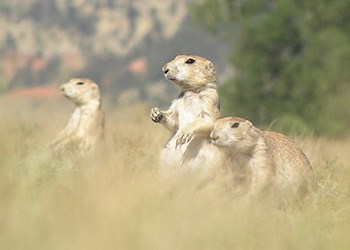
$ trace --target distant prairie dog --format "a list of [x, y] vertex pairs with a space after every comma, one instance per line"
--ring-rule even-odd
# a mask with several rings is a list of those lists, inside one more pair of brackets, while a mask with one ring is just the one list
[[75, 78], [60, 86], [62, 94], [67, 98], [75, 103], [76, 107], [66, 126], [58, 135], [52, 144], [53, 149], [56, 153], [60, 154], [68, 150], [73, 150], [76, 148], [81, 155], [93, 149], [98, 142], [102, 139], [104, 132], [104, 124], [105, 120], [104, 113], [101, 108], [101, 98], [98, 85], [89, 79]]
[[247, 193], [252, 194], [257, 194], [267, 187], [271, 186], [282, 203], [286, 205], [292, 202], [303, 199], [310, 190], [314, 180], [313, 171], [308, 159], [298, 145], [290, 139], [282, 134], [270, 131], [262, 131], [253, 126], [251, 122], [242, 118], [235, 117], [221, 118], [215, 122], [214, 128], [210, 135], [213, 144], [220, 148], [225, 153], [226, 161], [226, 167], [231, 167], [236, 172], [238, 168], [249, 175], [248, 188]]
[[212, 62], [202, 57], [193, 55], [179, 55], [173, 60], [165, 64], [162, 69], [166, 78], [181, 89], [180, 95], [172, 103], [168, 110], [163, 111], [158, 108], [153, 108], [150, 114], [152, 121], [159, 123], [172, 132], [171, 137], [162, 151], [160, 158], [160, 164], [164, 171], [168, 171], [178, 169], [196, 169], [204, 166], [207, 161], [211, 156], [211, 145], [209, 136], [215, 121], [220, 116], [219, 105], [219, 98], [216, 89], [216, 79], [215, 68]]

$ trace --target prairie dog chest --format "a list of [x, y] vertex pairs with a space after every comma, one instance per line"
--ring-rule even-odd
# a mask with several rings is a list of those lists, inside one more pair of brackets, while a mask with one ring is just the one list
[[203, 97], [204, 96], [199, 93], [187, 92], [179, 99], [178, 112], [180, 127], [190, 122], [192, 122], [198, 119], [201, 115], [203, 111], [205, 104]]
[[70, 125], [69, 127], [70, 133], [75, 133], [78, 135], [82, 136], [86, 136], [86, 134], [93, 125], [95, 122], [96, 116], [98, 111], [90, 107], [77, 107], [73, 114], [72, 115]]
[[69, 135], [70, 134], [74, 132], [77, 128], [79, 124], [79, 122], [81, 118], [81, 110], [78, 106], [74, 111], [72, 115], [71, 116], [69, 123], [67, 127], [67, 131]]

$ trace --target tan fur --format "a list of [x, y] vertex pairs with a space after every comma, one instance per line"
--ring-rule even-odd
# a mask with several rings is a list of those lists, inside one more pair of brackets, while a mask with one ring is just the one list
[[215, 121], [220, 116], [219, 105], [219, 98], [216, 89], [216, 78], [214, 65], [208, 60], [199, 56], [191, 55], [179, 55], [172, 61], [164, 65], [162, 69], [166, 78], [180, 88], [182, 92], [172, 103], [168, 110], [163, 111], [158, 108], [153, 108], [150, 115], [152, 120], [157, 123], [161, 123], [164, 127], [171, 131], [172, 135], [161, 154], [160, 161], [160, 165], [165, 168], [165, 171], [182, 168], [195, 169], [205, 161], [211, 151], [210, 139], [209, 136]]
[[262, 131], [252, 125], [250, 121], [241, 118], [233, 117], [229, 117], [216, 120], [211, 136], [212, 143], [219, 147], [225, 154], [225, 163], [235, 174], [237, 172], [246, 174], [246, 178], [247, 192], [254, 195], [260, 193], [268, 187], [273, 187], [274, 191], [283, 203], [287, 204], [293, 201], [302, 200], [312, 187], [314, 177], [312, 168], [308, 159], [298, 145], [290, 139], [282, 134], [270, 131]]
[[99, 141], [103, 138], [104, 130], [104, 121], [105, 123], [104, 113], [101, 108], [101, 99], [98, 85], [89, 79], [85, 79], [75, 78], [64, 84], [60, 88], [64, 96], [75, 103], [76, 107], [75, 111], [73, 112], [67, 125], [59, 134], [52, 144], [53, 149], [56, 153], [61, 154], [68, 150], [73, 150], [77, 147], [79, 154], [84, 154], [94, 148]]

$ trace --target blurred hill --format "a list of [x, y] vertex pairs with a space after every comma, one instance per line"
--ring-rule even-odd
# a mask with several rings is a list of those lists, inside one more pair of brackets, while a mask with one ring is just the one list
[[159, 83], [163, 78], [161, 71], [162, 65], [173, 58], [176, 54], [187, 53], [200, 54], [213, 60], [216, 65], [222, 65], [219, 47], [216, 40], [204, 31], [198, 29], [194, 26], [188, 13], [189, 2], [184, 0], [168, 0], [164, 1], [152, 0], [147, 1], [139, 0], [74, 0], [70, 1], [62, 0], [26, 0], [25, 2], [17, 0], [6, 0], [0, 2], [0, 24], [2, 28], [0, 35], [0, 91], [4, 92], [19, 87], [62, 83], [72, 77], [82, 76], [91, 78], [100, 84], [105, 94], [128, 101], [140, 98], [161, 98], [169, 89], [167, 84]]

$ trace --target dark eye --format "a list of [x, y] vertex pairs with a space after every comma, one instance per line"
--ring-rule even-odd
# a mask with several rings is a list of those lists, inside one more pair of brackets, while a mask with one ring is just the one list
[[231, 127], [231, 128], [235, 128], [239, 127], [239, 123], [237, 122], [236, 122], [232, 124]]
[[196, 61], [194, 59], [190, 58], [184, 63], [188, 64], [192, 64]]
[[77, 82], [76, 85], [83, 85], [85, 83], [83, 82]]

